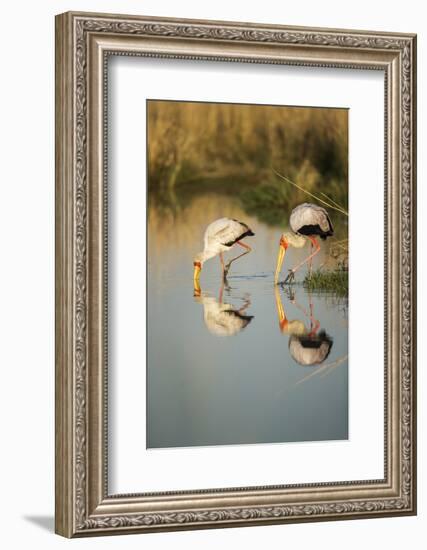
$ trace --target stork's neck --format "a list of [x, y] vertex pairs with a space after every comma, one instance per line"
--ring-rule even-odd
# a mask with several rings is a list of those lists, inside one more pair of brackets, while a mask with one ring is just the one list
[[204, 262], [215, 256], [218, 252], [217, 250], [210, 247], [205, 247], [205, 249], [196, 256], [197, 260], [203, 263]]
[[307, 241], [306, 237], [297, 234], [292, 232], [287, 232], [283, 234], [284, 241], [285, 240], [286, 240], [290, 246], [296, 248], [300, 248], [304, 247]]

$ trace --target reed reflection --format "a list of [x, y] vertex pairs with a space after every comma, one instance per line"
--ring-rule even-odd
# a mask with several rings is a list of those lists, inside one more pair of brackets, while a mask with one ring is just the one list
[[238, 309], [230, 303], [224, 302], [224, 290], [229, 297], [231, 289], [228, 283], [227, 279], [222, 280], [217, 299], [213, 296], [207, 293], [203, 293], [198, 280], [194, 282], [194, 298], [196, 302], [203, 305], [203, 312], [204, 322], [209, 332], [216, 336], [232, 336], [236, 335], [248, 326], [255, 316], [244, 314], [251, 304], [250, 295], [246, 294], [241, 298], [243, 305]]
[[284, 309], [279, 289], [277, 286], [275, 289], [275, 299], [278, 316], [280, 332], [289, 335], [289, 352], [294, 361], [302, 366], [317, 366], [322, 364], [326, 360], [330, 353], [333, 345], [333, 340], [324, 330], [320, 330], [320, 321], [314, 317], [311, 294], [307, 292], [309, 303], [309, 311], [302, 307], [295, 299], [295, 295], [291, 289], [287, 291], [287, 295], [289, 302], [300, 310], [309, 322], [307, 327], [303, 321], [297, 319], [293, 320], [289, 320]]

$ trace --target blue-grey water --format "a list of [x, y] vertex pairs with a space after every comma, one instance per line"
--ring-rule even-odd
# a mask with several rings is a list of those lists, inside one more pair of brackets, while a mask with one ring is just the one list
[[[273, 274], [281, 229], [271, 228], [241, 212], [238, 205], [227, 197], [201, 197], [185, 210], [166, 217], [157, 213], [149, 219], [147, 389], [147, 448], [156, 448], [332, 440], [348, 439], [348, 309], [345, 300], [331, 295], [308, 293], [299, 283], [290, 287], [274, 287]], [[253, 252], [232, 264], [226, 285], [222, 282], [218, 257], [206, 262], [200, 278], [200, 288], [193, 289], [192, 258], [202, 247], [202, 236], [207, 223], [223, 215], [232, 216], [249, 223], [256, 236], [246, 240], [253, 246]], [[302, 250], [290, 251], [285, 260], [283, 279], [288, 268], [309, 253], [309, 246]], [[323, 252], [315, 259], [314, 268], [328, 260]], [[302, 280], [303, 272], [296, 278]]]

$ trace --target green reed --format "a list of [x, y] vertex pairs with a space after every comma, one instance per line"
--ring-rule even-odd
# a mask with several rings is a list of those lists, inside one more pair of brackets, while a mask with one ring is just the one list
[[318, 291], [334, 293], [335, 295], [343, 297], [348, 296], [348, 270], [341, 267], [333, 270], [328, 270], [320, 269], [316, 270], [311, 273], [307, 273], [303, 282], [303, 286], [310, 291]]

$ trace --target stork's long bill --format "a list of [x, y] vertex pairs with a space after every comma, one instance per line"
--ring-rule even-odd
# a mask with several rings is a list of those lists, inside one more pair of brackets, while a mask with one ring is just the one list
[[282, 235], [280, 242], [278, 255], [274, 280], [275, 284], [277, 284], [282, 265], [285, 257], [286, 251], [287, 247], [288, 249], [288, 244], [284, 237]]
[[194, 287], [199, 286], [199, 281], [201, 269], [201, 262], [194, 262], [194, 273], [193, 275]]

